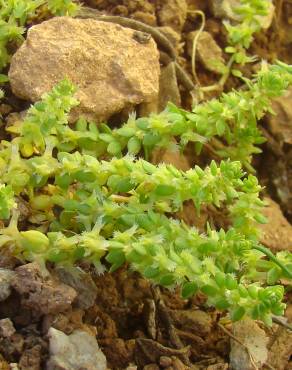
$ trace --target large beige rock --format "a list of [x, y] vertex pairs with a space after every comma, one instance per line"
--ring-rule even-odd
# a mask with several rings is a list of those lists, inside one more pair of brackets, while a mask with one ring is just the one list
[[113, 24], [90, 19], [75, 19], [68, 17], [57, 17], [32, 27], [28, 32], [27, 39], [12, 58], [9, 74], [12, 90], [18, 97], [35, 102], [40, 99], [41, 95], [51, 89], [57, 82], [66, 77], [79, 86], [77, 96], [80, 101], [79, 107], [75, 108], [71, 120], [80, 114], [90, 119], [101, 121], [120, 111], [127, 106], [149, 101], [158, 93], [159, 83], [159, 56], [156, 45], [152, 39], [142, 43], [136, 31]]

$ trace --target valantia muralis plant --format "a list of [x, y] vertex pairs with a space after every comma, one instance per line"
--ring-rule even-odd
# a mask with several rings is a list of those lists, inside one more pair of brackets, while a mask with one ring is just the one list
[[[127, 262], [135, 270], [154, 283], [167, 287], [181, 286], [183, 296], [188, 297], [200, 290], [208, 296], [208, 303], [220, 309], [229, 311], [232, 319], [237, 320], [247, 315], [271, 324], [271, 315], [282, 315], [285, 307], [283, 303], [284, 287], [278, 284], [281, 278], [291, 278], [292, 255], [284, 251], [275, 256], [259, 243], [258, 223], [266, 222], [261, 211], [264, 204], [259, 195], [261, 188], [256, 177], [245, 172], [244, 168], [251, 169], [251, 155], [259, 150], [256, 145], [264, 141], [256, 123], [270, 108], [270, 98], [281, 95], [291, 82], [291, 67], [281, 63], [271, 66], [265, 65], [252, 81], [246, 79], [246, 88], [241, 91], [234, 91], [195, 107], [191, 113], [170, 105], [164, 112], [144, 118], [131, 117], [121, 128], [113, 129], [104, 124], [99, 126], [81, 119], [72, 127], [68, 125], [68, 112], [79, 103], [74, 97], [75, 88], [69, 81], [63, 80], [28, 111], [25, 120], [6, 128], [14, 137], [9, 141], [2, 141], [0, 147], [0, 216], [4, 222], [0, 234], [0, 245], [22, 261], [37, 261], [44, 266], [47, 261], [67, 266], [83, 261], [91, 262], [98, 271], [113, 271]], [[197, 154], [207, 141], [222, 158], [220, 162], [213, 161], [205, 168], [195, 167], [185, 172], [166, 164], [154, 165], [147, 161], [153, 149], [159, 147], [184, 149], [188, 142], [194, 142]], [[212, 228], [207, 222], [203, 233], [175, 218], [176, 212], [181, 210], [185, 201], [191, 201], [199, 214], [202, 209], [211, 206], [224, 213], [228, 227], [224, 230]], [[21, 215], [19, 204], [25, 201], [31, 212], [25, 225], [18, 222]]]

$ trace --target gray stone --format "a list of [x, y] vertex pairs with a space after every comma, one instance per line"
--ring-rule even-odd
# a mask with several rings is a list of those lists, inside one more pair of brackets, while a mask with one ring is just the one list
[[11, 284], [14, 274], [14, 272], [10, 270], [2, 268], [0, 268], [0, 302], [3, 301], [9, 297], [11, 293]]
[[105, 370], [107, 366], [105, 355], [101, 351], [95, 338], [86, 332], [78, 329], [68, 336], [62, 332], [51, 327], [48, 333], [49, 339], [49, 345], [50, 357], [47, 363], [47, 370]]
[[[212, 72], [219, 74], [223, 73], [225, 67], [225, 63], [222, 50], [213, 38], [211, 34], [205, 31], [200, 34], [197, 43], [196, 50], [196, 54], [199, 60], [206, 69]], [[187, 37], [187, 51], [190, 57], [192, 56], [194, 39], [197, 36], [199, 31], [194, 31], [189, 33]]]
[[32, 310], [40, 314], [55, 314], [69, 309], [77, 294], [75, 290], [69, 286], [59, 282], [59, 281], [52, 278], [47, 271], [43, 271], [39, 265], [35, 262], [18, 267], [15, 271], [16, 275], [12, 281], [12, 285], [17, 292], [21, 295], [21, 301], [23, 306]]
[[206, 312], [199, 310], [170, 310], [169, 312], [176, 326], [183, 329], [183, 330], [191, 332], [203, 337], [208, 335], [211, 331], [212, 322], [210, 316]]
[[158, 111], [160, 112], [165, 109], [168, 102], [171, 102], [178, 106], [180, 105], [181, 101], [176, 75], [175, 65], [173, 61], [166, 66], [162, 68], [160, 78], [159, 92]]
[[40, 99], [43, 93], [50, 91], [55, 84], [67, 76], [79, 89], [76, 96], [80, 101], [80, 105], [72, 110], [70, 120], [74, 121], [80, 114], [89, 120], [102, 121], [130, 105], [134, 105], [149, 101], [158, 94], [160, 69], [159, 62], [159, 56], [155, 42], [151, 39], [144, 43], [139, 42], [134, 30], [110, 23], [89, 19], [75, 19], [68, 17], [56, 17], [29, 29], [26, 40], [12, 58], [9, 73], [10, 82], [14, 94], [21, 98], [35, 102]]
[[[245, 345], [245, 346], [234, 340], [231, 340], [230, 363], [232, 370], [254, 370], [255, 364], [259, 369], [264, 365], [268, 357], [268, 349], [267, 351], [268, 338], [265, 333], [265, 331], [258, 326], [256, 322], [250, 319], [244, 319], [234, 323], [233, 326], [233, 334], [239, 341]], [[252, 355], [253, 362], [250, 360]], [[249, 352], [248, 354], [247, 347]]]
[[79, 268], [71, 267], [64, 268], [62, 267], [57, 267], [55, 270], [59, 278], [63, 283], [68, 285], [72, 287], [78, 293], [76, 299], [76, 304], [79, 308], [83, 309], [87, 309], [93, 306], [95, 302], [97, 295], [97, 288], [93, 280], [90, 275]]

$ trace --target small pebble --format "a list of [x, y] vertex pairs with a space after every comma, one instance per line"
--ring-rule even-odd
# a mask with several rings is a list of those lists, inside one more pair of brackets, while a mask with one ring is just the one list
[[9, 318], [5, 318], [5, 319], [0, 320], [0, 336], [3, 337], [8, 338], [12, 336], [15, 332], [16, 331], [12, 322]]
[[160, 360], [159, 362], [161, 367], [166, 368], [171, 366], [172, 364], [172, 359], [170, 357], [164, 356], [162, 356], [161, 355]]

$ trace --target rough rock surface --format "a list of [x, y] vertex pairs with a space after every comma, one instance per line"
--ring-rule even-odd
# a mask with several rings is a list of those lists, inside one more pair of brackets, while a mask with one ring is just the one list
[[14, 275], [14, 272], [10, 270], [2, 268], [0, 268], [0, 302], [6, 300], [4, 299], [8, 298], [11, 292], [11, 282]]
[[107, 368], [106, 359], [104, 355], [100, 349], [96, 340], [94, 337], [83, 331], [79, 330], [74, 331], [71, 335], [68, 336], [62, 332], [53, 328], [51, 328], [48, 333], [49, 337], [50, 357], [47, 363], [47, 370], [104, 370]]
[[282, 146], [286, 144], [292, 145], [292, 107], [291, 103], [292, 97], [292, 88], [290, 88], [285, 95], [278, 98], [273, 99], [272, 108], [276, 115], [269, 115], [267, 121], [268, 128], [271, 133], [280, 144]]
[[162, 26], [170, 26], [176, 31], [180, 33], [184, 25], [186, 19], [187, 13], [187, 5], [186, 0], [162, 0], [160, 9], [158, 12], [158, 17], [159, 21]]
[[177, 52], [179, 51], [183, 44], [181, 42], [181, 34], [175, 31], [172, 27], [166, 26], [160, 26], [162, 27], [157, 27], [157, 28], [171, 43]]
[[97, 288], [93, 280], [90, 275], [91, 274], [86, 273], [80, 269], [72, 267], [73, 268], [65, 268], [59, 267], [55, 269], [59, 278], [63, 283], [68, 285], [77, 291], [78, 294], [76, 300], [76, 306], [82, 309], [87, 309], [94, 305], [97, 295]]
[[279, 327], [274, 336], [274, 340], [269, 350], [268, 361], [267, 361], [274, 369], [281, 370], [292, 368], [287, 364], [292, 354], [292, 332], [282, 327]]
[[168, 102], [171, 102], [179, 106], [181, 102], [180, 94], [177, 81], [176, 74], [175, 65], [173, 61], [166, 66], [161, 69], [160, 82], [159, 94], [158, 105], [158, 111], [160, 112], [166, 108]]
[[[259, 369], [265, 363], [268, 357], [268, 349], [267, 351], [268, 338], [263, 330], [258, 326], [256, 322], [250, 319], [244, 319], [233, 324], [233, 334], [239, 341], [245, 345], [245, 347], [241, 344], [235, 340], [231, 340], [230, 365], [233, 370], [254, 370], [256, 365]], [[251, 360], [251, 355], [254, 362], [254, 364]], [[248, 348], [249, 353], [248, 353], [246, 348]]]
[[268, 206], [264, 208], [263, 212], [266, 218], [267, 217], [269, 222], [260, 226], [261, 230], [261, 243], [265, 245], [275, 252], [279, 251], [284, 250], [292, 251], [292, 227], [291, 225], [284, 216], [278, 204], [270, 199], [265, 197], [265, 200]]
[[41, 368], [41, 355], [42, 355], [41, 351], [41, 347], [40, 345], [36, 345], [31, 348], [24, 351], [21, 356], [19, 363], [19, 368], [22, 370], [40, 370]]
[[70, 307], [77, 294], [75, 290], [67, 285], [66, 285], [54, 280], [49, 276], [45, 276], [36, 262], [21, 266], [16, 269], [16, 275], [12, 281], [12, 286], [21, 296], [23, 306], [35, 311], [40, 314], [45, 314], [56, 313], [64, 311]]
[[11, 320], [9, 318], [5, 318], [0, 320], [0, 337], [5, 337], [9, 338], [10, 337], [15, 333], [15, 329], [13, 324]]
[[174, 324], [183, 330], [190, 332], [195, 333], [200, 336], [205, 336], [210, 333], [212, 324], [210, 316], [206, 312], [199, 310], [173, 310], [169, 311], [170, 315], [174, 322]]
[[152, 39], [145, 42], [140, 41], [136, 31], [115, 24], [98, 21], [91, 19], [75, 19], [68, 17], [57, 17], [30, 28], [27, 35], [27, 39], [12, 58], [9, 74], [11, 86], [15, 95], [34, 102], [40, 99], [41, 95], [49, 90], [59, 81], [66, 77], [79, 87], [76, 97], [80, 100], [80, 105], [73, 110], [71, 118], [73, 121], [79, 113], [91, 120], [101, 121], [120, 111], [127, 106], [151, 100], [158, 93], [159, 81], [159, 57], [156, 45]]
[[[216, 42], [210, 33], [205, 31], [200, 34], [197, 44], [196, 52], [199, 60], [206, 69], [212, 72], [221, 74], [225, 64], [222, 50]], [[187, 49], [189, 56], [192, 56], [193, 46], [193, 40], [197, 35], [199, 31], [194, 31], [189, 33], [187, 37]]]

